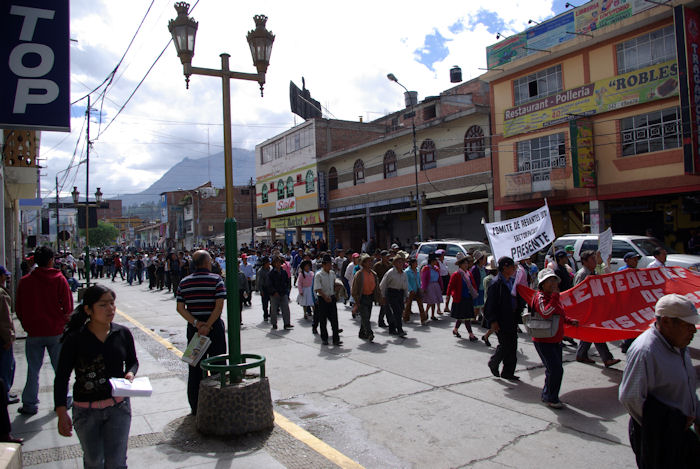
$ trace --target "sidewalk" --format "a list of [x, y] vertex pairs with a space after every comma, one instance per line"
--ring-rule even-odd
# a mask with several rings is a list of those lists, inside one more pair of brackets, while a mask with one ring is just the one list
[[[187, 366], [178, 360], [162, 355], [168, 352], [151, 338], [120, 318], [119, 322], [132, 327], [139, 361], [139, 376], [148, 376], [155, 390], [150, 398], [131, 398], [132, 416], [127, 464], [132, 468], [238, 468], [330, 467], [329, 461], [315, 453], [277, 426], [267, 434], [238, 438], [234, 441], [204, 438], [196, 433], [194, 419], [188, 415], [190, 410], [186, 397]], [[46, 354], [40, 375], [39, 412], [33, 416], [25, 416], [16, 412], [21, 403], [10, 405], [9, 412], [13, 435], [24, 438], [22, 458], [24, 467], [53, 469], [82, 468], [82, 452], [75, 433], [69, 438], [59, 436], [57, 429], [57, 419], [53, 411], [53, 384], [54, 372]], [[17, 364], [13, 389], [20, 397], [26, 378], [25, 340], [21, 339], [15, 343], [14, 351]], [[26, 335], [18, 321], [14, 321], [18, 338]], [[274, 451], [268, 451], [268, 447], [274, 447]]]

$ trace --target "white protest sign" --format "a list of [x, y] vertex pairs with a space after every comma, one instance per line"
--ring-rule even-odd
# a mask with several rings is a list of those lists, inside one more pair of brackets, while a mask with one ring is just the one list
[[555, 237], [548, 206], [544, 206], [524, 216], [503, 221], [485, 224], [485, 228], [495, 259], [505, 256], [513, 258], [516, 262], [530, 257], [554, 241]]
[[606, 262], [612, 253], [612, 249], [613, 235], [611, 228], [608, 228], [607, 230], [599, 234], [598, 245], [598, 249], [604, 262]]

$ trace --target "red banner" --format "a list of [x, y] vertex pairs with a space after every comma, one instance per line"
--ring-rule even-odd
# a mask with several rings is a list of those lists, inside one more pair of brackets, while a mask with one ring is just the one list
[[[630, 269], [609, 274], [589, 276], [581, 283], [561, 294], [561, 302], [568, 317], [580, 321], [577, 327], [565, 325], [565, 335], [590, 342], [606, 342], [636, 337], [647, 329], [654, 320], [654, 306], [658, 299], [669, 293], [677, 293], [685, 296], [693, 302], [696, 308], [700, 308], [700, 274], [693, 272], [681, 267], [664, 267], [648, 269]], [[530, 304], [535, 291], [519, 284], [518, 293]]]

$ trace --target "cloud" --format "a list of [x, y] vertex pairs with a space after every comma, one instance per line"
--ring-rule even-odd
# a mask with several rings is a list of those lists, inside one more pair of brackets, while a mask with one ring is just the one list
[[[262, 13], [269, 16], [267, 27], [276, 35], [263, 99], [256, 82], [231, 80], [232, 137], [234, 146], [249, 149], [303, 121], [289, 111], [289, 80], [299, 83], [303, 75], [312, 94], [328, 111], [323, 115], [343, 120], [371, 120], [404, 108], [403, 90], [385, 78], [392, 71], [407, 88], [418, 91], [420, 100], [450, 87], [449, 68], [460, 64], [465, 80], [478, 76], [486, 65], [485, 47], [495, 42], [494, 27], [516, 31], [525, 29], [528, 17], [538, 20], [553, 16], [552, 3], [508, 0], [454, 3], [442, 0], [400, 8], [393, 3], [362, 0], [341, 6], [327, 2], [311, 1], [301, 3], [276, 0], [243, 3], [224, 0], [199, 1], [191, 16], [199, 22], [194, 63], [195, 67], [220, 68], [220, 52], [230, 53], [230, 68], [243, 72], [254, 72], [245, 34], [254, 27], [252, 15]], [[107, 196], [142, 191], [183, 158], [200, 158], [223, 149], [221, 80], [210, 76], [191, 76], [190, 89], [186, 91], [182, 67], [171, 44], [121, 114], [117, 113], [171, 38], [166, 23], [176, 15], [171, 0], [156, 0], [103, 100], [94, 95], [92, 106], [103, 110], [103, 124], [91, 122], [90, 193], [99, 185]], [[71, 2], [71, 38], [71, 70], [72, 102], [101, 83], [112, 71], [124, 53], [148, 6], [146, 2], [123, 3], [106, 0], [75, 0]], [[82, 100], [73, 107], [70, 133], [42, 132], [41, 154], [47, 158], [42, 191], [46, 196], [54, 185], [54, 174], [68, 166], [78, 143], [74, 163], [84, 159], [85, 134], [80, 135], [86, 103]], [[62, 194], [67, 196], [75, 182], [84, 193], [85, 164], [71, 170]]]

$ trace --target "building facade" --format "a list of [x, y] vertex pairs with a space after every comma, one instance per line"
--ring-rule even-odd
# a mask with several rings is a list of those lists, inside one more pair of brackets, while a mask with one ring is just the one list
[[527, 212], [548, 201], [556, 234], [588, 232], [598, 233], [611, 226], [614, 233], [643, 234], [648, 231], [674, 248], [682, 249], [692, 230], [700, 227], [700, 177], [685, 156], [692, 126], [683, 114], [688, 108], [687, 74], [684, 70], [687, 58], [682, 52], [689, 32], [678, 15], [682, 10], [696, 15], [688, 6], [695, 2], [673, 2], [682, 6], [675, 8], [650, 2], [629, 2], [605, 11], [605, 2], [594, 1], [583, 5], [490, 47], [487, 52], [490, 71], [483, 77], [491, 84], [491, 108], [494, 127], [494, 193], [497, 218], [510, 218]]
[[288, 242], [308, 241], [320, 237], [329, 240], [326, 223], [328, 203], [327, 179], [325, 174], [319, 174], [318, 161], [325, 154], [355, 145], [359, 141], [363, 141], [385, 133], [385, 126], [346, 121], [313, 118], [256, 146], [256, 201], [258, 217], [264, 220], [267, 227], [274, 236], [285, 236]]
[[[161, 231], [159, 243], [167, 248], [188, 249], [198, 246], [205, 246], [210, 244], [224, 233], [224, 224], [226, 216], [226, 200], [225, 189], [213, 187], [210, 182], [190, 190], [180, 190], [161, 193]], [[238, 230], [246, 230], [253, 226], [261, 226], [263, 222], [256, 217], [252, 186], [234, 186], [234, 213]]]
[[368, 125], [381, 125], [385, 132], [347, 148], [325, 154], [319, 160], [319, 169], [328, 178], [329, 223], [338, 245], [356, 250], [361, 247], [362, 241], [374, 237], [378, 247], [387, 247], [397, 240], [399, 244], [409, 246], [418, 239], [420, 233], [416, 203], [416, 194], [421, 198], [422, 226], [423, 237], [452, 238], [481, 240], [485, 237], [482, 222], [491, 220], [491, 165], [488, 84], [475, 78], [408, 108], [384, 117]]

